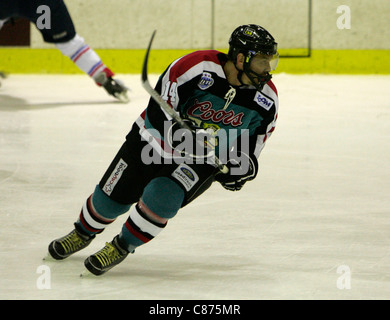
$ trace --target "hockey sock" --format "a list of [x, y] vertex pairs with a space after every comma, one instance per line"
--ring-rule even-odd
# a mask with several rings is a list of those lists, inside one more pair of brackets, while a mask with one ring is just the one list
[[130, 209], [130, 205], [124, 205], [112, 200], [97, 186], [96, 187], [94, 193], [87, 199], [82, 208], [79, 217], [78, 221], [76, 223], [76, 227], [83, 232], [91, 236], [92, 235], [100, 233], [120, 215], [126, 212]]
[[153, 221], [144, 213], [142, 211], [137, 203], [130, 211], [129, 217], [126, 222], [123, 226], [119, 237], [121, 244], [126, 246], [127, 251], [132, 252], [134, 251], [136, 247], [140, 246], [150, 241], [162, 231], [168, 223], [162, 224]]
[[[141, 200], [142, 202], [153, 214], [166, 220], [174, 217], [180, 208], [184, 198], [184, 191], [172, 180], [166, 177], [159, 177], [150, 181], [144, 190]], [[152, 220], [149, 212], [149, 216], [141, 209], [138, 203], [130, 212], [129, 218], [123, 226], [122, 231], [119, 237], [121, 243], [126, 243], [128, 252], [132, 252], [135, 248], [148, 242], [159, 234], [168, 223], [159, 223], [154, 219]]]
[[77, 34], [76, 34], [74, 38], [68, 42], [62, 43], [55, 43], [56, 47], [62, 52], [62, 54], [68, 57], [84, 72], [94, 79], [103, 71], [107, 77], [111, 77], [115, 74], [111, 70], [107, 68], [95, 51], [87, 44], [85, 42], [83, 38]]

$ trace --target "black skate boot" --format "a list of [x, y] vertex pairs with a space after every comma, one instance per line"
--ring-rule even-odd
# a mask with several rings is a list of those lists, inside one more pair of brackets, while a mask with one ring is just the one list
[[102, 72], [97, 76], [96, 76], [95, 80], [97, 84], [104, 87], [108, 94], [113, 96], [123, 102], [129, 102], [129, 99], [127, 94], [128, 88], [126, 88], [124, 84], [120, 80], [114, 79], [110, 76], [106, 76], [108, 75], [104, 72]]
[[107, 242], [104, 248], [92, 255], [87, 258], [84, 262], [84, 264], [88, 271], [97, 276], [102, 275], [113, 267], [121, 262], [126, 258], [129, 253], [128, 251], [122, 248], [118, 241], [119, 237], [118, 235], [109, 243]]
[[61, 260], [64, 259], [86, 247], [90, 244], [95, 237], [95, 235], [91, 237], [82, 233], [76, 229], [75, 229], [67, 235], [53, 241], [49, 245], [48, 250], [51, 257], [57, 260]]

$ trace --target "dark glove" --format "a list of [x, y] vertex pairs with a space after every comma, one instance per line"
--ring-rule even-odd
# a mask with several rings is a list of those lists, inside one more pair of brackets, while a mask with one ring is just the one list
[[246, 182], [252, 180], [256, 177], [258, 170], [258, 165], [257, 158], [253, 155], [248, 156], [247, 154], [238, 152], [237, 156], [233, 159], [229, 159], [226, 165], [229, 169], [229, 172], [225, 174], [218, 172], [215, 176], [215, 180], [221, 183], [224, 188], [231, 191], [237, 191], [241, 189]]
[[[215, 147], [214, 142], [212, 135], [206, 130], [198, 126], [189, 119], [182, 120], [187, 124], [191, 131], [182, 128], [178, 123], [174, 121], [167, 131], [166, 140], [169, 146], [177, 152], [178, 152], [183, 156], [187, 156], [191, 158], [206, 158], [212, 150], [213, 153]], [[215, 132], [212, 129], [211, 132]]]

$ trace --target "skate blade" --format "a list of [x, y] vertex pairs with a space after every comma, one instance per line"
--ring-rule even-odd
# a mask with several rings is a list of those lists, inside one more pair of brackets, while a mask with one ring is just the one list
[[92, 275], [89, 271], [85, 269], [85, 270], [80, 273], [80, 278], [88, 278], [92, 276]]
[[80, 278], [96, 278], [96, 275], [92, 274], [89, 270], [85, 269], [83, 269], [85, 270], [80, 273]]
[[44, 261], [58, 261], [52, 257], [48, 251], [46, 254], [42, 259]]
[[126, 103], [127, 103], [131, 100], [128, 97], [128, 96], [127, 92], [123, 92], [121, 93], [116, 93], [115, 96], [118, 100], [119, 99], [121, 102]]

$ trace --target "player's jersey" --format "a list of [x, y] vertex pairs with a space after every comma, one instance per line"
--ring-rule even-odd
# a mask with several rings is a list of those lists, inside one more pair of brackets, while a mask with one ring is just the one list
[[[260, 93], [254, 86], [231, 86], [227, 80], [223, 68], [227, 60], [226, 54], [213, 50], [205, 50], [191, 53], [174, 61], [160, 77], [155, 89], [170, 106], [184, 119], [190, 119], [198, 126], [202, 128], [213, 128], [217, 135], [226, 138], [228, 146], [224, 148], [230, 148], [236, 141], [246, 142], [241, 138], [245, 135], [249, 144], [249, 151], [258, 157], [267, 139], [274, 129], [278, 108], [278, 100], [277, 91], [272, 81], [268, 82]], [[140, 127], [140, 134], [143, 139], [149, 142], [162, 157], [172, 157], [172, 150], [166, 140], [167, 126], [163, 120], [171, 120], [170, 116], [151, 98], [148, 106], [135, 123]], [[222, 148], [222, 145], [216, 145], [216, 152], [218, 156], [218, 148]]]

